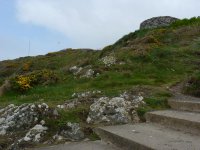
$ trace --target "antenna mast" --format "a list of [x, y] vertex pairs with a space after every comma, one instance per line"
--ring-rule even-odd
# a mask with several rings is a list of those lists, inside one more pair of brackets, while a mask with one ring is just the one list
[[28, 53], [28, 57], [30, 55], [31, 43], [29, 39], [29, 44]]

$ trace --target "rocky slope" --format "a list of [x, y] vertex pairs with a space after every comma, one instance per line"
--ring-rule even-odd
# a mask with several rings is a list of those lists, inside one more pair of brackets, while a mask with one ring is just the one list
[[26, 147], [30, 147], [62, 143], [68, 141], [76, 141], [95, 140], [100, 138], [93, 132], [93, 128], [99, 125], [111, 125], [133, 123], [145, 121], [144, 114], [148, 111], [156, 109], [163, 109], [168, 108], [167, 99], [172, 96], [169, 87], [177, 83], [185, 80], [195, 72], [199, 72], [200, 34], [200, 18], [178, 20], [172, 17], [158, 17], [142, 22], [141, 29], [125, 36], [112, 45], [105, 47], [102, 51], [98, 51], [83, 49], [76, 50], [68, 49], [42, 56], [22, 58], [0, 62], [0, 82], [1, 86], [0, 91], [0, 149], [22, 149]]

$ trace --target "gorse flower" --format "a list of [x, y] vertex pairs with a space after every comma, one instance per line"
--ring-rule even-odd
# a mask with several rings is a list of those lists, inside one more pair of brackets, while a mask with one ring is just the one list
[[16, 80], [16, 83], [18, 87], [20, 90], [21, 91], [26, 91], [30, 89], [31, 87], [31, 78], [27, 76], [21, 76], [23, 75], [19, 76], [18, 76]]
[[10, 79], [12, 87], [14, 90], [22, 92], [25, 92], [30, 89], [36, 85], [46, 85], [50, 84], [55, 83], [58, 81], [58, 77], [57, 77], [56, 73], [52, 72], [54, 71], [46, 70], [42, 70], [40, 71], [36, 71], [29, 74], [24, 75], [20, 75], [15, 77], [11, 79]]

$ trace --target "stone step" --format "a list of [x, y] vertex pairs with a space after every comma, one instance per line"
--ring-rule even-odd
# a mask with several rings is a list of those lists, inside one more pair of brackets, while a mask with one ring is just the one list
[[194, 101], [178, 100], [172, 100], [174, 99], [168, 101], [168, 102], [172, 109], [185, 111], [200, 112], [200, 101]]
[[150, 112], [146, 114], [147, 123], [148, 122], [157, 123], [163, 125], [163, 126], [190, 133], [195, 134], [196, 134], [200, 135], [200, 113], [190, 112], [183, 111], [169, 110], [163, 110], [165, 111], [160, 111]]
[[199, 150], [200, 146], [199, 142], [200, 140], [200, 136], [196, 135], [187, 134], [182, 132], [167, 128], [166, 128], [162, 126], [149, 123], [140, 123], [142, 124], [113, 126], [103, 127], [95, 129], [96, 132], [104, 141], [108, 141], [119, 147], [123, 150], [173, 150], [171, 149], [178, 150]]
[[87, 141], [85, 142], [74, 142], [58, 145], [50, 146], [41, 148], [27, 149], [30, 150], [120, 150], [119, 148], [114, 145], [101, 141]]

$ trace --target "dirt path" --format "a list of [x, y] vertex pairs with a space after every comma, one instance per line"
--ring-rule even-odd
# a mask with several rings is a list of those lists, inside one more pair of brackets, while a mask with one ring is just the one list
[[182, 101], [195, 101], [200, 102], [200, 98], [195, 97], [183, 94], [182, 95], [182, 91], [183, 83], [180, 83], [170, 88], [170, 90], [174, 96], [170, 99], [174, 99]]

